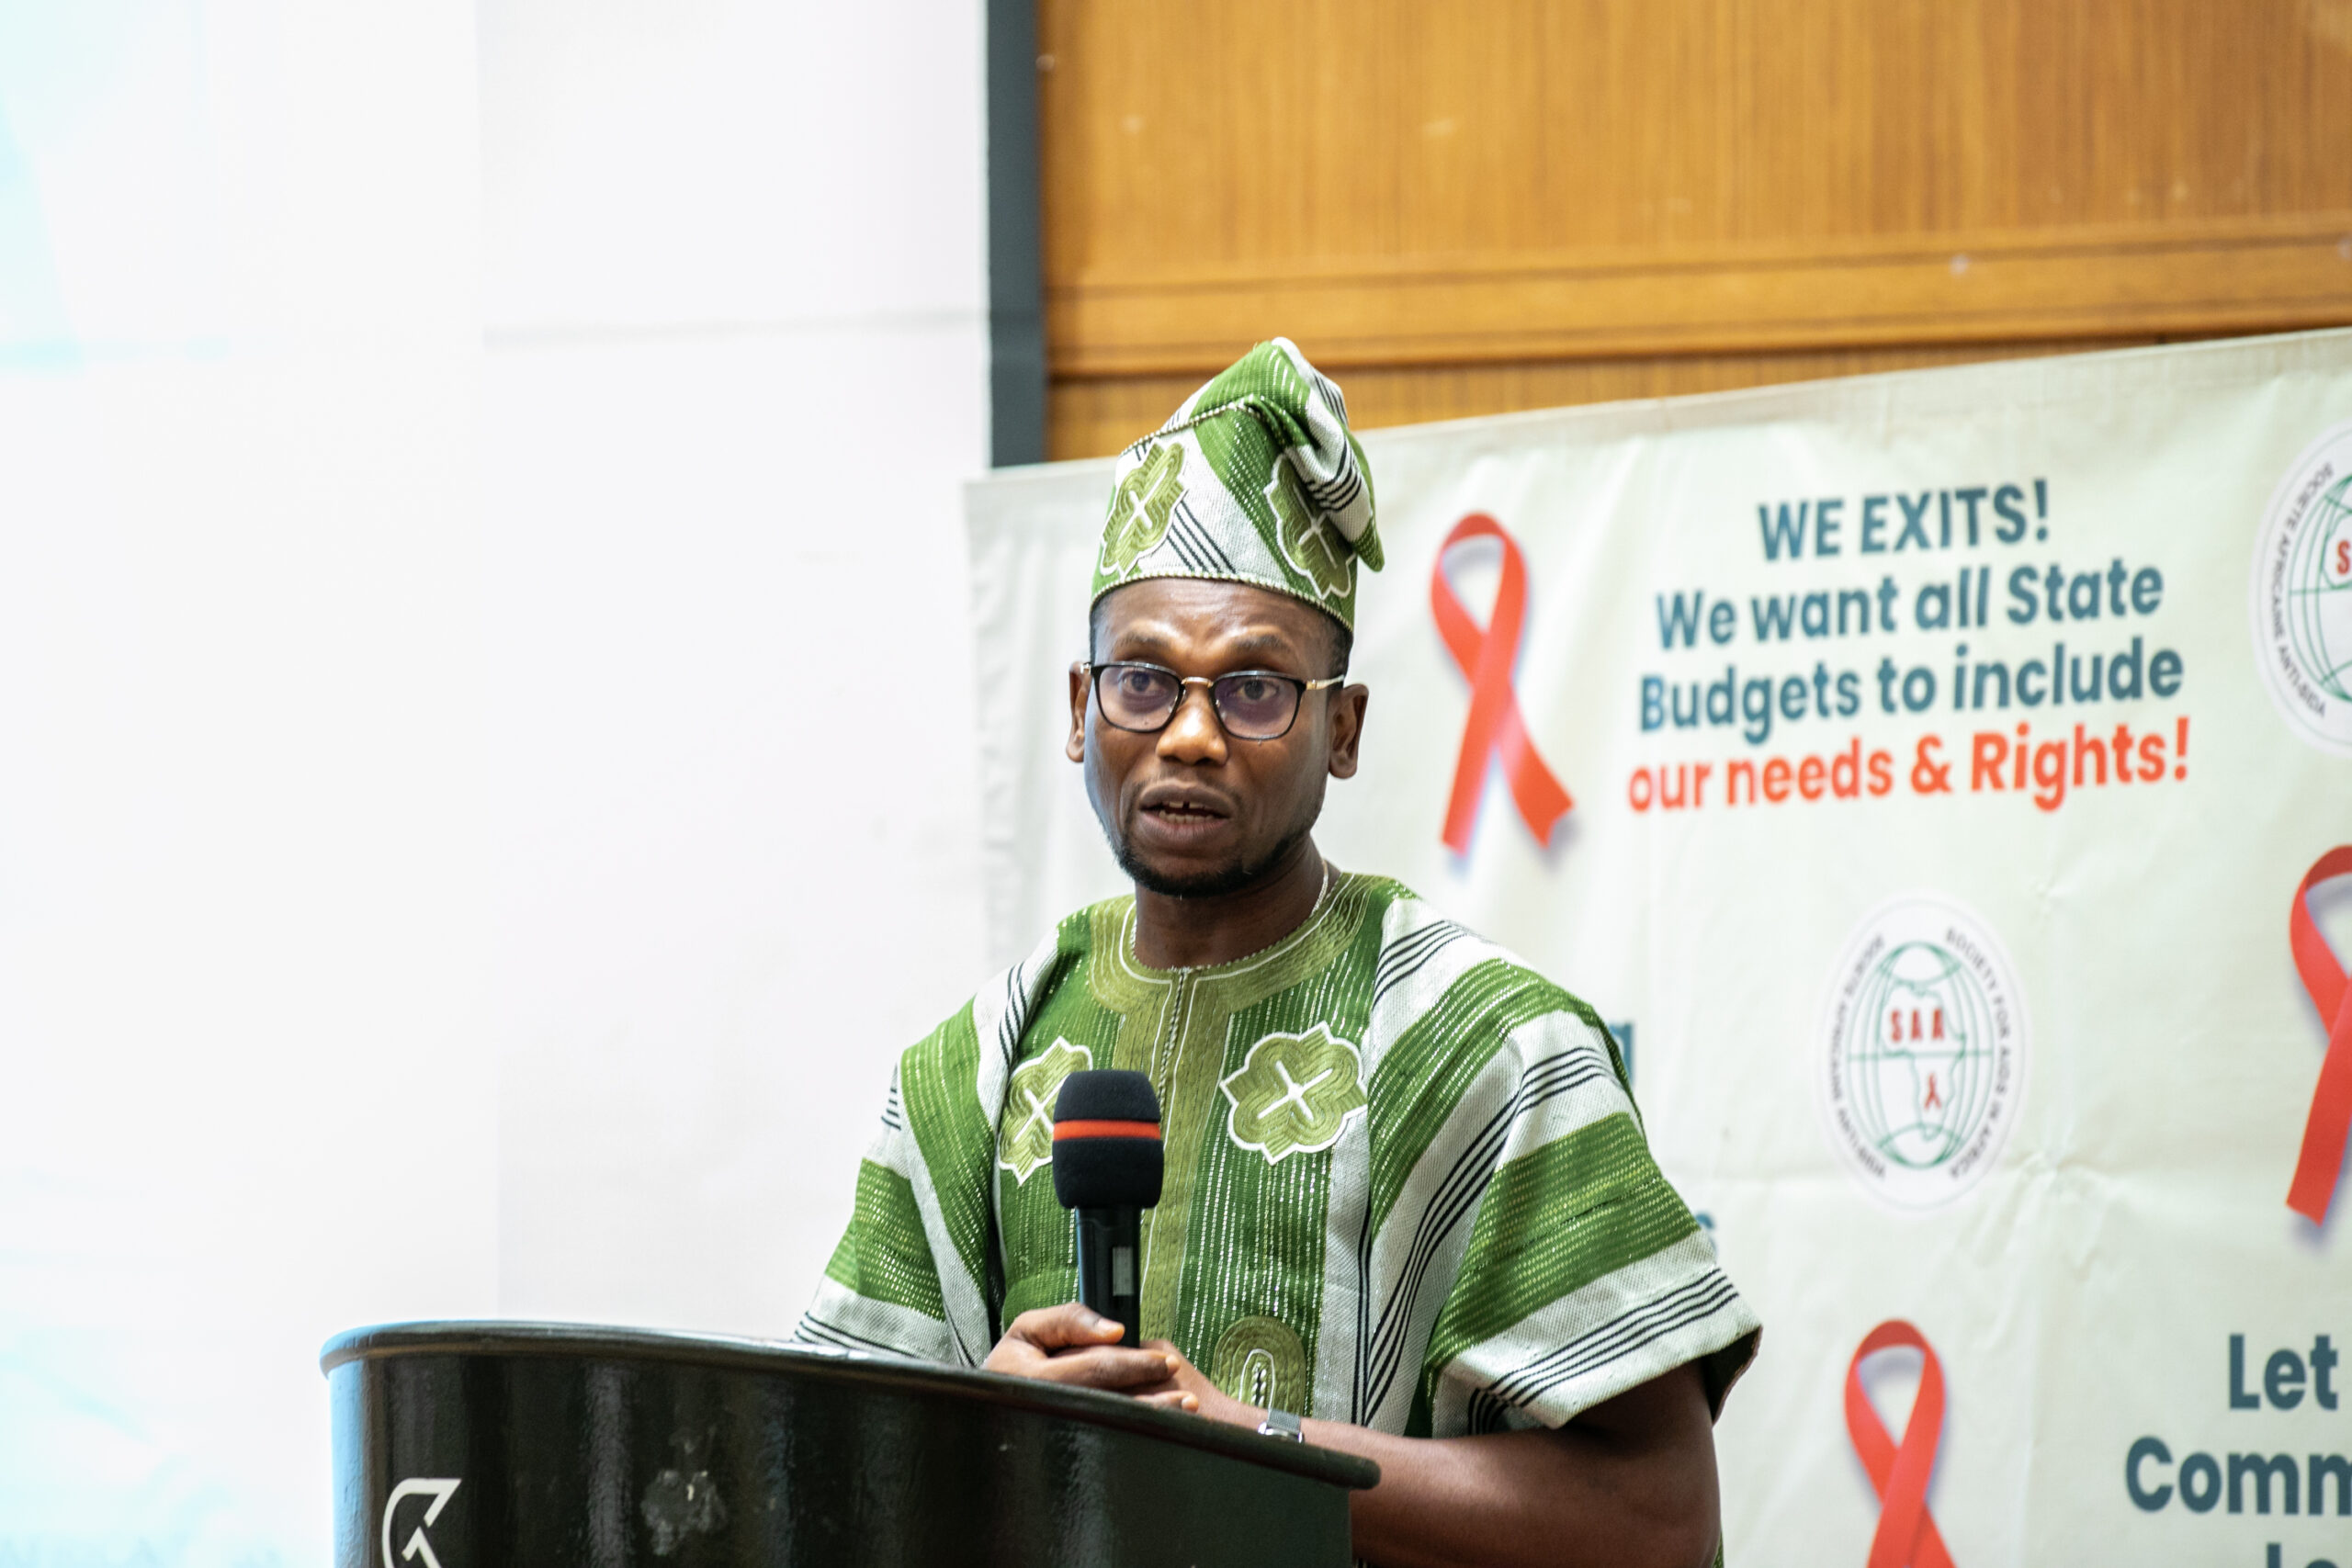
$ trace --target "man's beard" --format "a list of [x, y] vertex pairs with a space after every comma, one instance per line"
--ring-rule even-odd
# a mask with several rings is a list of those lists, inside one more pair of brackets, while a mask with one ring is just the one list
[[1242, 891], [1292, 854], [1311, 830], [1312, 822], [1295, 828], [1261, 858], [1187, 876], [1169, 876], [1147, 867], [1134, 855], [1124, 835], [1108, 834], [1119, 867], [1143, 890], [1163, 897], [1188, 898], [1214, 898]]

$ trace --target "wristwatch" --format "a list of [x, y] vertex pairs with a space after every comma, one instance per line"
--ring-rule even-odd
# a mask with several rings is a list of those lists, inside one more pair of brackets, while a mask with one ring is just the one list
[[1266, 1411], [1264, 1419], [1257, 1428], [1258, 1434], [1304, 1443], [1303, 1422], [1299, 1415], [1269, 1406]]

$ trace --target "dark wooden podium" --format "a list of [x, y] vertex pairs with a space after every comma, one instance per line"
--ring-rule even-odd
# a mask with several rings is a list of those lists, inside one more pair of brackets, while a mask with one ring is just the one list
[[1094, 1393], [921, 1363], [654, 1332], [519, 1323], [457, 1323], [365, 1328], [334, 1338], [321, 1355], [331, 1394], [338, 1568], [825, 1568], [851, 1564], [1221, 1568], [1237, 1564], [1344, 1565], [1351, 1562], [1348, 1491], [1377, 1481], [1370, 1462]]

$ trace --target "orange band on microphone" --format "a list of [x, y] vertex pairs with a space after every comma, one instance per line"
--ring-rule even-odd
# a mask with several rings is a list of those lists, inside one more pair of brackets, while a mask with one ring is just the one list
[[1054, 1140], [1094, 1138], [1145, 1138], [1159, 1142], [1162, 1134], [1158, 1122], [1140, 1121], [1080, 1119], [1055, 1122]]

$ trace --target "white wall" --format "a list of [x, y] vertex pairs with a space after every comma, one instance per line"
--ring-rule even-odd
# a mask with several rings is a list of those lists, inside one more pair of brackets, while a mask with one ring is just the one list
[[980, 978], [971, 680], [958, 481], [986, 466], [986, 344], [979, 5], [484, 0], [481, 9], [492, 813], [498, 1028], [502, 1038], [500, 1310], [770, 1334], [788, 1331], [838, 1235], [894, 1055], [957, 1005]]
[[978, 965], [969, 678], [956, 482], [985, 461], [978, 9], [648, 4], [298, 6], [280, 0], [95, 0], [0, 9], [0, 1562], [311, 1563], [328, 1551], [322, 1339], [365, 1321], [511, 1312], [781, 1333], [823, 1263], [893, 1049], [956, 1003]]
[[328, 1498], [320, 1342], [356, 1320], [487, 1310], [495, 1303], [493, 1041], [486, 1026], [486, 840], [474, 769], [482, 734], [472, 17], [448, 0], [328, 20], [252, 4], [121, 0], [107, 5], [0, 8], [0, 1560], [17, 1563], [317, 1561]]

